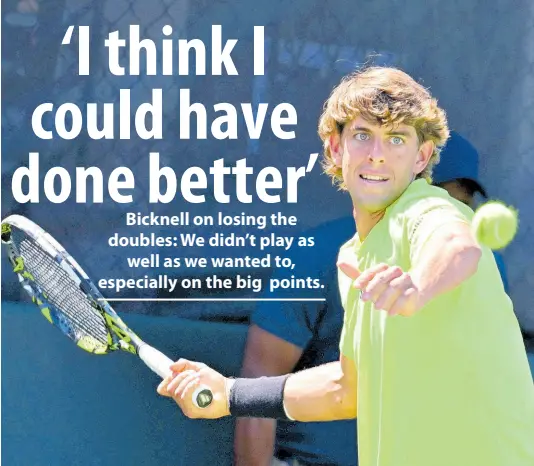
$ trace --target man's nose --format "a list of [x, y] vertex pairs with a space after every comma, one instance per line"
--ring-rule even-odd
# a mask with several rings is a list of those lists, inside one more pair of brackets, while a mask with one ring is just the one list
[[370, 149], [369, 158], [370, 161], [378, 163], [384, 163], [385, 159], [384, 158], [385, 150], [383, 142], [380, 138], [375, 138], [372, 145]]

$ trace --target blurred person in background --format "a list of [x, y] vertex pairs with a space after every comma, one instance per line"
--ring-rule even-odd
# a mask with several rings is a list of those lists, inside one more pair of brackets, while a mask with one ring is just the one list
[[[441, 153], [440, 162], [434, 168], [432, 176], [433, 184], [447, 190], [452, 197], [462, 202], [475, 210], [477, 206], [476, 199], [477, 194], [481, 195], [485, 200], [488, 199], [487, 192], [478, 179], [479, 173], [479, 155], [477, 150], [470, 142], [455, 131], [450, 131], [450, 137]], [[495, 258], [504, 286], [506, 292], [509, 293], [509, 286], [505, 263], [502, 255], [498, 251], [493, 251]]]
[[[326, 301], [260, 301], [252, 315], [246, 344], [241, 377], [277, 376], [340, 360], [339, 342], [343, 320], [343, 312], [337, 284], [336, 260], [339, 247], [356, 233], [354, 217], [345, 217], [321, 225], [300, 235], [314, 238], [315, 246], [296, 249], [298, 255], [292, 257], [296, 270], [277, 269], [274, 278], [283, 278], [283, 274], [319, 278], [324, 286], [321, 295]], [[348, 466], [357, 464], [356, 420], [306, 423], [253, 418], [238, 418], [236, 424], [234, 452], [236, 466], [329, 465]], [[293, 290], [294, 297], [306, 297], [306, 290]]]
[[[447, 190], [451, 196], [475, 210], [477, 206], [476, 197], [478, 193], [485, 200], [489, 199], [486, 190], [478, 180], [479, 154], [475, 147], [466, 139], [456, 132], [451, 131], [449, 140], [441, 153], [440, 163], [435, 166], [432, 178], [434, 184]], [[534, 334], [522, 328], [522, 332], [525, 343], [534, 379]], [[506, 292], [509, 293], [509, 285], [504, 258], [497, 250], [493, 252]]]

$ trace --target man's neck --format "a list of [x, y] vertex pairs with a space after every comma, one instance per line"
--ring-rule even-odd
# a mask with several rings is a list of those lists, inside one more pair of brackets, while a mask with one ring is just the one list
[[353, 213], [355, 219], [358, 236], [362, 243], [375, 225], [384, 217], [385, 213], [385, 209], [380, 211], [374, 212], [370, 212], [360, 208], [354, 206]]

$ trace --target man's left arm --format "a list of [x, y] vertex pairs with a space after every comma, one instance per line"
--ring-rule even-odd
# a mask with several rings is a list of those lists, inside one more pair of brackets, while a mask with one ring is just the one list
[[451, 291], [472, 276], [477, 270], [482, 251], [473, 234], [469, 223], [457, 221], [453, 221], [445, 224], [433, 231], [413, 260], [410, 275], [419, 292], [419, 299], [422, 306], [434, 298], [444, 293]]
[[404, 270], [395, 265], [380, 264], [363, 271], [357, 270], [354, 265], [346, 262], [338, 263], [339, 268], [354, 281], [353, 286], [361, 290], [361, 300], [373, 302], [376, 309], [386, 311], [391, 315], [411, 316], [436, 297], [452, 290], [471, 277], [477, 270], [482, 251], [472, 232], [470, 222], [454, 206], [445, 206], [412, 216], [417, 219], [416, 226], [409, 228], [410, 270]]

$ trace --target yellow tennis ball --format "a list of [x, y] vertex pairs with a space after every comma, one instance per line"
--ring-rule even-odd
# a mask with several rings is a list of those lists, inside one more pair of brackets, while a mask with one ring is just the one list
[[493, 250], [502, 249], [512, 241], [516, 234], [518, 227], [518, 215], [516, 210], [501, 203], [495, 201], [491, 201], [484, 204], [477, 209], [473, 218], [472, 226], [476, 237], [479, 242]]

